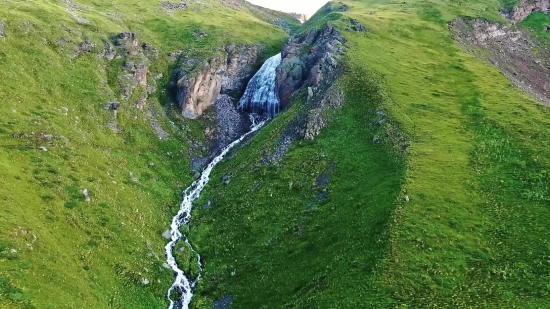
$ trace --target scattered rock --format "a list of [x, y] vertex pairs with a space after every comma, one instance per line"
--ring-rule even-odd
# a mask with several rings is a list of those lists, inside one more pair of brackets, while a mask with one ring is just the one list
[[306, 121], [306, 128], [304, 138], [312, 140], [321, 133], [321, 130], [328, 124], [324, 117], [324, 113], [329, 109], [333, 109], [341, 107], [344, 101], [344, 95], [343, 91], [339, 88], [331, 88], [327, 91], [325, 91], [325, 95], [322, 96], [321, 100], [317, 102], [317, 108], [311, 109], [308, 113]]
[[145, 93], [140, 96], [136, 105], [136, 108], [139, 110], [144, 110], [142, 109], [146, 106], [147, 100], [147, 94]]
[[148, 285], [149, 284], [149, 280], [147, 278], [143, 278], [142, 277], [141, 282], [143, 285]]
[[220, 94], [214, 104], [216, 118], [215, 120], [217, 124], [213, 138], [210, 141], [210, 149], [212, 153], [214, 153], [229, 144], [237, 138], [247, 132], [251, 124], [249, 117], [247, 117], [242, 113], [238, 111], [231, 97], [225, 94]]
[[199, 179], [201, 177], [201, 173], [200, 172], [196, 172], [194, 175], [195, 180], [196, 179]]
[[406, 202], [409, 202], [410, 200], [407, 194], [404, 198]]
[[140, 45], [137, 36], [137, 34], [132, 32], [123, 32], [118, 34], [116, 41], [116, 46], [126, 51], [128, 55], [133, 56], [138, 54]]
[[116, 55], [116, 50], [110, 42], [106, 40], [103, 40], [104, 48], [104, 56], [106, 60], [110, 61], [114, 59]]
[[134, 176], [132, 172], [130, 172], [129, 175], [130, 179], [134, 182], [139, 182], [139, 179], [138, 178]]
[[367, 29], [358, 21], [355, 19], [351, 19], [350, 21], [353, 27], [356, 32], [366, 32]]
[[117, 111], [119, 109], [120, 105], [120, 103], [116, 102], [110, 102], [108, 105], [108, 109], [112, 110], [113, 111]]
[[5, 37], [5, 25], [3, 21], [4, 20], [0, 20], [0, 37], [3, 38]]
[[79, 51], [83, 53], [88, 53], [92, 51], [92, 50], [95, 46], [94, 42], [87, 40], [85, 41], [80, 43], [79, 46]]
[[318, 188], [325, 187], [330, 183], [331, 175], [335, 168], [335, 164], [332, 162], [328, 164], [326, 169], [322, 174], [318, 176], [315, 182], [316, 187]]
[[83, 197], [84, 195], [85, 202], [89, 202], [91, 201], [87, 187], [86, 189], [85, 187], [82, 191]]
[[212, 203], [212, 201], [210, 201], [206, 202], [203, 206], [203, 209], [207, 210], [208, 209], [211, 207]]
[[349, 6], [345, 4], [342, 4], [340, 8], [338, 9], [343, 12], [345, 11], [348, 11], [349, 10]]
[[47, 148], [43, 146], [40, 146], [39, 149], [43, 151], [47, 152]]
[[218, 300], [214, 301], [212, 309], [228, 309], [232, 306], [231, 305], [233, 298], [233, 296], [232, 295], [228, 295]]
[[52, 134], [48, 134], [40, 133], [40, 137], [39, 135], [40, 140], [49, 141], [51, 141], [53, 139], [53, 135]]
[[203, 38], [207, 36], [209, 35], [201, 30], [201, 29], [197, 29], [192, 32], [192, 35], [195, 41], [198, 41]]
[[230, 182], [230, 176], [226, 174], [226, 176], [225, 174], [222, 178], [222, 182], [226, 185], [228, 185]]
[[167, 269], [171, 269], [170, 265], [167, 263], [163, 263], [163, 265], [162, 266]]
[[114, 13], [106, 13], [106, 15], [116, 18], [121, 19], [122, 19], [125, 17], [121, 14], [116, 12]]
[[166, 239], [166, 240], [170, 240], [171, 238], [171, 232], [170, 230], [166, 230], [166, 231], [162, 233], [162, 237]]
[[149, 119], [151, 126], [153, 129], [157, 137], [161, 140], [168, 138], [170, 136], [168, 132], [167, 133], [158, 121], [153, 114], [152, 110], [148, 110], [147, 113], [147, 118]]
[[181, 2], [164, 1], [160, 2], [160, 7], [166, 11], [168, 15], [171, 15], [173, 10], [182, 10], [187, 9], [187, 3], [183, 0], [179, 1]]
[[315, 199], [317, 202], [326, 200], [328, 198], [329, 194], [329, 192], [327, 191], [323, 191], [322, 193], [318, 194], [315, 198]]

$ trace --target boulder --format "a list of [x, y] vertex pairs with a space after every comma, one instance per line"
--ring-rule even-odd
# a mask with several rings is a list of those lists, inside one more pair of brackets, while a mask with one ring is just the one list
[[80, 43], [79, 46], [79, 51], [83, 53], [87, 53], [91, 52], [95, 45], [93, 41], [85, 40], [85, 41]]
[[358, 21], [356, 19], [352, 19], [350, 20], [353, 27], [356, 32], [366, 32], [366, 28]]

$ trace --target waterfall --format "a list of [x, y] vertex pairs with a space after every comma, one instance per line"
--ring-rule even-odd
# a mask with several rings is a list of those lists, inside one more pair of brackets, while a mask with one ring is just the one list
[[[274, 117], [280, 110], [279, 102], [275, 93], [275, 71], [281, 60], [281, 55], [279, 54], [266, 61], [258, 73], [251, 79], [243, 96], [239, 103], [239, 110], [251, 113], [252, 126], [250, 131], [224, 148], [203, 170], [199, 179], [192, 183], [182, 194], [182, 201], [178, 213], [173, 217], [170, 229], [170, 241], [165, 247], [165, 252], [167, 263], [175, 274], [175, 281], [166, 294], [170, 302], [169, 309], [188, 309], [197, 284], [201, 277], [203, 267], [200, 256], [194, 249], [186, 235], [180, 229], [189, 230], [193, 201], [200, 197], [202, 191], [209, 181], [212, 170], [225, 156], [231, 149], [241, 142], [249, 135], [257, 131], [264, 125], [265, 121], [256, 124], [256, 118], [253, 114], [268, 118]], [[196, 278], [192, 278], [178, 267], [174, 255], [175, 246], [180, 241], [186, 244], [188, 250], [197, 255], [197, 261], [199, 272]], [[178, 300], [173, 300], [172, 296], [174, 292], [182, 293]]]
[[280, 112], [280, 103], [275, 90], [276, 69], [281, 62], [281, 54], [277, 54], [266, 61], [261, 68], [250, 81], [245, 92], [239, 102], [238, 107], [239, 110], [259, 115], [269, 119], [273, 117]]

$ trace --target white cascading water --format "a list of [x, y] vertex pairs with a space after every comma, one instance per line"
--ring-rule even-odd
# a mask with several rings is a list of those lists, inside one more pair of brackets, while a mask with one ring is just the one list
[[257, 73], [250, 81], [245, 92], [239, 102], [238, 109], [249, 113], [253, 113], [268, 118], [272, 118], [280, 112], [280, 103], [275, 90], [276, 68], [281, 64], [281, 54], [277, 54], [266, 61]]
[[[241, 142], [244, 138], [260, 129], [265, 124], [265, 120], [257, 124], [253, 124], [250, 131], [224, 148], [219, 155], [212, 160], [202, 172], [201, 177], [183, 192], [183, 199], [178, 214], [173, 218], [170, 230], [171, 240], [165, 247], [165, 251], [167, 262], [176, 275], [175, 282], [168, 291], [167, 296], [170, 302], [169, 309], [179, 308], [188, 309], [192, 297], [197, 283], [201, 279], [202, 265], [199, 254], [193, 248], [189, 242], [188, 238], [179, 230], [184, 226], [188, 227], [191, 217], [192, 205], [194, 200], [200, 197], [200, 193], [209, 181], [209, 177], [212, 170], [224, 157], [232, 148]], [[189, 249], [197, 255], [197, 261], [199, 270], [199, 274], [195, 279], [191, 280], [187, 278], [185, 273], [178, 267], [173, 253], [176, 243], [183, 240], [187, 244]], [[176, 301], [172, 300], [171, 295], [174, 290], [178, 290], [182, 293], [180, 299]]]
[[[185, 226], [188, 231], [190, 221], [193, 201], [200, 197], [200, 194], [210, 179], [210, 174], [212, 170], [224, 157], [232, 148], [241, 142], [249, 135], [259, 130], [265, 123], [265, 121], [255, 124], [255, 118], [251, 116], [252, 124], [251, 130], [224, 148], [219, 155], [212, 160], [204, 169], [201, 174], [200, 178], [184, 191], [182, 195], [182, 201], [179, 211], [172, 221], [170, 229], [170, 241], [165, 247], [165, 253], [168, 264], [175, 273], [175, 281], [167, 293], [167, 297], [170, 302], [169, 309], [188, 309], [197, 283], [200, 280], [202, 272], [202, 265], [200, 256], [193, 248], [189, 242], [188, 237], [179, 230]], [[275, 83], [276, 69], [281, 61], [281, 54], [272, 57], [266, 61], [260, 70], [250, 81], [243, 97], [239, 103], [239, 109], [262, 116], [267, 115], [267, 118], [271, 118], [277, 114], [280, 110], [279, 101], [275, 93]], [[173, 252], [176, 245], [180, 241], [187, 243], [187, 248], [197, 255], [197, 260], [199, 271], [198, 276], [191, 280], [177, 265]], [[182, 292], [179, 300], [173, 300], [171, 296], [174, 291]]]

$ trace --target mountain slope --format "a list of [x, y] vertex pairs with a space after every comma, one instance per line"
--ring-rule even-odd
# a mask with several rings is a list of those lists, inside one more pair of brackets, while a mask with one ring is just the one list
[[311, 104], [305, 87], [294, 95], [290, 108], [268, 124], [254, 140], [216, 170], [209, 190], [198, 204], [190, 235], [206, 262], [205, 277], [200, 287], [197, 307], [209, 307], [212, 301], [229, 296], [235, 308], [544, 308], [549, 306], [548, 277], [550, 273], [548, 243], [550, 232], [547, 223], [549, 217], [548, 138], [550, 121], [548, 107], [517, 88], [496, 68], [461, 49], [451, 36], [447, 24], [460, 16], [481, 17], [493, 22], [506, 23], [499, 11], [501, 4], [497, 1], [443, 2], [439, 1], [345, 1], [330, 4], [318, 12], [301, 30], [307, 38], [310, 29], [330, 23], [345, 37], [347, 49], [341, 62], [344, 68], [332, 86], [343, 90], [344, 102], [340, 109], [324, 111], [327, 125], [313, 141], [303, 136], [294, 141], [287, 154], [278, 160], [271, 160], [279, 147], [278, 141], [296, 121], [300, 122]]
[[29, 2], [5, 1], [0, 12], [0, 71], [2, 104], [0, 108], [0, 236], [0, 308], [159, 308], [167, 306], [165, 294], [173, 279], [172, 272], [164, 267], [163, 247], [166, 241], [162, 236], [179, 204], [181, 190], [192, 182], [190, 153], [205, 156], [209, 151], [203, 131], [209, 124], [182, 118], [167, 94], [179, 56], [184, 49], [188, 58], [202, 64], [230, 44], [262, 46], [256, 58], [249, 60], [256, 65], [279, 49], [288, 35], [277, 24], [291, 30], [300, 25], [291, 16], [253, 6], [243, 1], [185, 1], [181, 2], [135, 1], [46, 1]]

